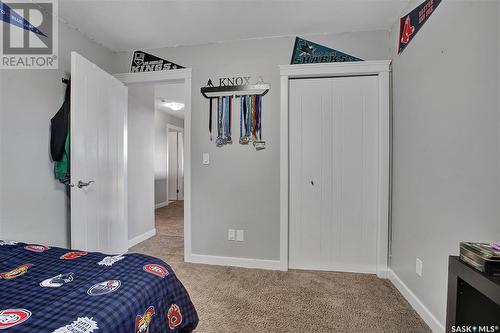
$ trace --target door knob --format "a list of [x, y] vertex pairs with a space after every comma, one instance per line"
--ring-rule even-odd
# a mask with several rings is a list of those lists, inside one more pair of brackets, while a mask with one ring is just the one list
[[79, 181], [78, 182], [77, 187], [80, 188], [88, 186], [92, 183], [94, 183], [94, 181], [82, 182], [81, 180]]
[[312, 179], [310, 182], [313, 187], [314, 185], [314, 181]]

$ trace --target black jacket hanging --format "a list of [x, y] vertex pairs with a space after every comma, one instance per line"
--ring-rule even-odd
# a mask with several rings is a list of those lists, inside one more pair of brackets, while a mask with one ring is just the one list
[[65, 98], [63, 104], [59, 110], [56, 114], [51, 120], [51, 135], [50, 146], [52, 159], [56, 162], [61, 160], [63, 156], [65, 151], [65, 147], [66, 139], [68, 134], [70, 117], [70, 105], [71, 83], [69, 82], [66, 89]]

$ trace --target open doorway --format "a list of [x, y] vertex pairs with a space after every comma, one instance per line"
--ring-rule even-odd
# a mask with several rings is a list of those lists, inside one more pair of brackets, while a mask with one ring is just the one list
[[[128, 181], [129, 245], [130, 251], [147, 253], [171, 261], [190, 261], [191, 253], [190, 210], [190, 149], [191, 69], [179, 69], [175, 70], [146, 73], [126, 73], [114, 75], [129, 87], [128, 138]], [[178, 172], [182, 177], [178, 182], [179, 194], [174, 200], [168, 200], [168, 135], [170, 127], [181, 134], [181, 145]], [[151, 238], [149, 245], [145, 240]]]
[[183, 255], [184, 221], [184, 137], [185, 87], [184, 82], [170, 82], [168, 83], [160, 83], [155, 86], [155, 137], [154, 144], [155, 176], [154, 191], [155, 213], [155, 225], [157, 237], [162, 244], [162, 248], [171, 256], [181, 259]]

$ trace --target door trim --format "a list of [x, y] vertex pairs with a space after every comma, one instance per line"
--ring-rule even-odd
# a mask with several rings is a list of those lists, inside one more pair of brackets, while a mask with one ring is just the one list
[[183, 80], [185, 88], [185, 105], [184, 130], [183, 128], [184, 136], [184, 262], [191, 262], [192, 253], [191, 224], [191, 99], [192, 77], [192, 68], [181, 69], [141, 73], [125, 73], [115, 74], [114, 76], [125, 84], [140, 83], [158, 83], [162, 82], [167, 83]]
[[390, 142], [389, 138], [390, 132], [390, 103], [389, 78], [391, 60], [367, 61], [319, 64], [289, 65], [280, 66], [280, 84], [281, 88], [280, 97], [280, 269], [286, 271], [289, 266], [289, 171], [289, 79], [328, 77], [361, 76], [372, 75], [377, 76], [379, 81], [379, 166], [378, 182], [379, 186], [377, 228], [377, 254], [376, 273], [379, 278], [387, 278], [388, 264], [389, 234], [389, 195], [390, 173]]

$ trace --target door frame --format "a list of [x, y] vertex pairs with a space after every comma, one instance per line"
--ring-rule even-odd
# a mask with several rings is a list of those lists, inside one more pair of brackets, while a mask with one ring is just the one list
[[[166, 126], [167, 132], [167, 137], [166, 135], [167, 141], [167, 148], [168, 146], [168, 133], [169, 129], [173, 129], [177, 132], [181, 132], [183, 135], [184, 137], [184, 128], [173, 125], [168, 123]], [[167, 180], [166, 184], [167, 188], [166, 187], [167, 201], [167, 206], [169, 202], [169, 196], [168, 198], [169, 193], [168, 188], [169, 190], [168, 179], [168, 160], [169, 156], [168, 155], [168, 150], [167, 153]], [[177, 174], [177, 178], [179, 178], [178, 176], [178, 172]], [[179, 170], [178, 168], [177, 173]], [[184, 158], [184, 156], [183, 154], [183, 158]], [[178, 148], [178, 143], [177, 146]], [[184, 147], [183, 148], [184, 151]]]
[[387, 278], [389, 250], [389, 203], [390, 181], [390, 90], [389, 86], [390, 80], [391, 60], [368, 61], [333, 63], [293, 65], [284, 65], [280, 66], [280, 152], [280, 269], [286, 271], [289, 266], [289, 158], [289, 79], [306, 78], [337, 77], [377, 75], [379, 80], [379, 144], [378, 205], [377, 228], [377, 254], [376, 273], [379, 278]]
[[191, 109], [192, 71], [191, 67], [187, 68], [152, 72], [130, 73], [124, 73], [114, 74], [114, 76], [125, 84], [148, 83], [167, 83], [178, 82], [180, 79], [184, 81], [185, 100], [184, 135], [184, 262], [190, 262], [192, 257], [191, 226]]

